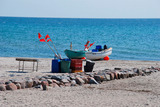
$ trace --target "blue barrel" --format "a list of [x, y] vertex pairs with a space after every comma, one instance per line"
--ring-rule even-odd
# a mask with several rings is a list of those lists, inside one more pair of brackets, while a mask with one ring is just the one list
[[96, 49], [92, 49], [92, 52], [98, 52], [98, 50]]
[[51, 67], [52, 71], [50, 72], [55, 73], [60, 73], [61, 69], [60, 71], [60, 64], [61, 60], [59, 59], [55, 59], [53, 60], [52, 61], [52, 69]]
[[101, 45], [97, 45], [96, 48], [98, 50], [102, 49], [102, 46]]

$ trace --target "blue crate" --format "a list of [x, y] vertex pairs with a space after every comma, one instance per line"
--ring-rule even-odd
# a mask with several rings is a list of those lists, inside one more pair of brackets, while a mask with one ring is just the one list
[[101, 45], [97, 45], [96, 48], [97, 50], [101, 50], [102, 48], [102, 46]]

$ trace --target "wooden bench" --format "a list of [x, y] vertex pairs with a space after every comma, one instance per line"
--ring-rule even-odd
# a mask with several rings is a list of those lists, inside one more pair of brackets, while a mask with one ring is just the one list
[[[23, 71], [28, 69], [25, 69], [24, 64], [25, 61], [32, 62], [33, 62], [33, 66], [32, 71], [38, 71], [38, 64], [39, 60], [38, 59], [24, 58], [16, 58], [16, 61], [19, 61], [19, 66], [18, 71]], [[37, 62], [36, 66], [37, 65], [35, 70], [35, 62], [36, 64]], [[22, 61], [22, 65], [21, 67], [21, 63]]]

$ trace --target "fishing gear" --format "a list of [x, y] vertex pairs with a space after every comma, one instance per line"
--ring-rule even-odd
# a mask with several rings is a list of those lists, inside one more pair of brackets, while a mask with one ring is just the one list
[[[51, 39], [48, 34], [45, 36], [45, 40], [43, 37], [41, 40], [42, 35], [39, 33], [38, 32], [38, 37], [40, 40], [38, 41], [42, 42], [45, 42], [47, 44], [54, 54], [56, 58], [61, 59], [62, 59], [61, 56], [58, 52], [54, 45], [52, 40]], [[57, 55], [48, 43], [50, 41], [51, 41], [55, 49], [58, 54], [59, 55]], [[48, 40], [48, 38], [49, 38], [49, 39]]]

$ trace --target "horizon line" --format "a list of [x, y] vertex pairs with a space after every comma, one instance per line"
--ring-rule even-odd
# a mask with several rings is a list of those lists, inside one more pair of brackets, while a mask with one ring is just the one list
[[42, 17], [28, 16], [0, 16], [1, 17], [7, 17], [20, 18], [58, 18], [63, 19], [61, 18], [68, 19], [160, 19], [160, 18], [90, 18], [78, 17], [80, 18], [76, 17]]

